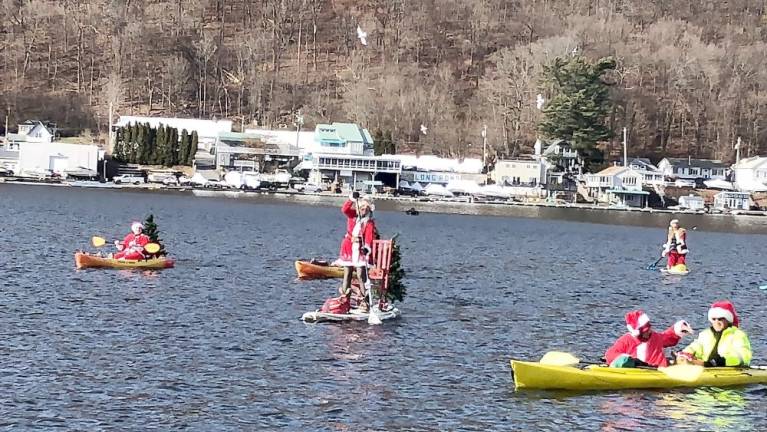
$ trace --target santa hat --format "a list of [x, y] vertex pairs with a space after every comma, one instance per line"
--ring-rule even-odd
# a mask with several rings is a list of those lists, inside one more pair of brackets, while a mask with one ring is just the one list
[[715, 318], [724, 318], [735, 327], [739, 327], [739, 320], [737, 315], [733, 304], [730, 301], [725, 300], [721, 301], [718, 301], [712, 304], [708, 312], [708, 319], [711, 320]]
[[144, 225], [140, 222], [136, 221], [132, 223], [131, 227], [131, 231], [135, 231], [138, 229], [144, 230]]
[[648, 315], [644, 311], [640, 310], [636, 310], [627, 313], [625, 317], [627, 328], [629, 332], [632, 336], [637, 337], [641, 334], [641, 330], [645, 328], [650, 326], [650, 321]]
[[368, 206], [371, 212], [375, 210], [375, 206], [371, 197], [369, 196], [363, 196], [358, 202], [359, 206], [366, 205]]
[[669, 226], [676, 224], [679, 224], [679, 220], [677, 219], [672, 219], [669, 224]]

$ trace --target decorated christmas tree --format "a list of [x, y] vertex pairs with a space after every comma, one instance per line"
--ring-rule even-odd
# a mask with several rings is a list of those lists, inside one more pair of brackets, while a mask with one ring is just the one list
[[153, 256], [165, 256], [167, 253], [161, 240], [159, 236], [160, 232], [159, 231], [156, 223], [155, 223], [153, 214], [150, 214], [146, 219], [144, 223], [144, 232], [150, 239], [152, 243], [156, 243], [160, 246], [160, 250]]
[[392, 302], [397, 301], [402, 302], [406, 294], [407, 294], [406, 287], [403, 280], [405, 276], [405, 272], [401, 264], [401, 253], [399, 245], [396, 241], [396, 235], [392, 240], [392, 251], [391, 264], [389, 274], [389, 280], [388, 289], [385, 295], [387, 301]]

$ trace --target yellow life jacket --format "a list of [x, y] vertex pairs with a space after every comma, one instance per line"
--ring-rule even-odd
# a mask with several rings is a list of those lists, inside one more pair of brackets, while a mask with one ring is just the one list
[[722, 332], [718, 345], [716, 343], [716, 336], [711, 328], [701, 331], [696, 340], [682, 351], [693, 354], [696, 358], [705, 362], [709, 360], [715, 345], [719, 356], [725, 359], [725, 366], [748, 366], [752, 358], [752, 352], [749, 339], [745, 332], [734, 326], [730, 326]]

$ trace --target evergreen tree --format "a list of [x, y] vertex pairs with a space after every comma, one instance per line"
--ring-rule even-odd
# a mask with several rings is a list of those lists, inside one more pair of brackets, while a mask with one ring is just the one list
[[190, 148], [185, 165], [191, 166], [195, 158], [198, 147], [198, 136], [197, 131], [193, 131], [191, 135], [191, 141]]
[[169, 133], [168, 152], [165, 164], [166, 166], [170, 167], [178, 164], [178, 130], [175, 128], [169, 128]]
[[178, 164], [185, 164], [188, 158], [190, 141], [189, 140], [189, 136], [187, 130], [183, 129], [181, 133], [180, 141], [179, 146], [179, 151]]
[[165, 156], [166, 134], [166, 129], [164, 125], [160, 124], [157, 130], [156, 135], [156, 141], [154, 154], [152, 164], [157, 165], [163, 164]]
[[160, 233], [156, 223], [155, 223], [153, 214], [149, 214], [144, 222], [144, 232], [150, 239], [152, 243], [156, 243], [160, 246], [160, 250], [156, 253], [151, 255], [156, 256], [165, 256], [167, 253], [160, 237]]
[[148, 164], [152, 164], [156, 145], [156, 139], [157, 129], [149, 127], [148, 132], [148, 138], [142, 153], [144, 163]]
[[137, 125], [137, 134], [134, 138], [134, 142], [131, 146], [130, 151], [129, 162], [134, 164], [139, 162], [139, 157], [144, 140], [146, 132], [144, 125]]
[[384, 138], [385, 148], [384, 150], [386, 154], [392, 154], [390, 155], [396, 154], [396, 147], [392, 137], [392, 133], [391, 130], [388, 130], [384, 133], [383, 140]]
[[404, 283], [405, 272], [401, 264], [401, 253], [399, 245], [396, 241], [396, 235], [392, 240], [392, 249], [391, 264], [389, 272], [389, 282], [388, 289], [385, 295], [388, 302], [402, 302], [407, 293], [406, 287]]
[[616, 68], [616, 62], [611, 58], [604, 58], [594, 64], [579, 56], [564, 59], [558, 57], [551, 64], [544, 67], [545, 83], [555, 95], [543, 110], [543, 118], [537, 127], [545, 138], [556, 139], [563, 139], [571, 143], [574, 149], [578, 151], [586, 168], [590, 164], [600, 163], [603, 159], [602, 153], [595, 145], [611, 137], [611, 132], [604, 123], [609, 110], [609, 85], [602, 80], [602, 76], [607, 72]]

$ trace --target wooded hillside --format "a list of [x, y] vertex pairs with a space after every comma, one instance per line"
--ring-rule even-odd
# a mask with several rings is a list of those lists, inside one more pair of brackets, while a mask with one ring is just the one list
[[[295, 112], [300, 109], [308, 129], [318, 122], [353, 121], [391, 134], [399, 149], [451, 156], [479, 155], [482, 150], [482, 124], [488, 125], [488, 144], [506, 156], [530, 151], [542, 112], [535, 107], [538, 94], [552, 100], [540, 78], [544, 67], [559, 56], [614, 57], [617, 65], [607, 78], [611, 85], [607, 125], [613, 133], [610, 150], [618, 150], [622, 126], [629, 127], [631, 156], [677, 155], [734, 159], [733, 142], [742, 135], [745, 155], [767, 150], [764, 120], [767, 74], [767, 20], [764, 1], [744, 0], [169, 0], [2, 0], [0, 27], [0, 103], [10, 110], [11, 123], [31, 117], [55, 121], [63, 128], [105, 131], [110, 100], [119, 114], [230, 118], [237, 124], [291, 127]], [[357, 38], [357, 26], [367, 33], [367, 47]]]

